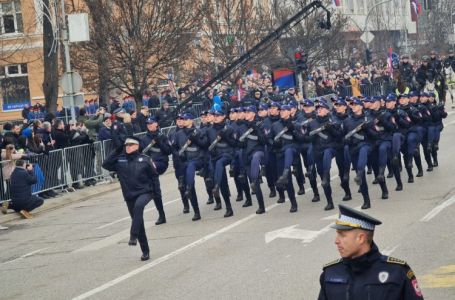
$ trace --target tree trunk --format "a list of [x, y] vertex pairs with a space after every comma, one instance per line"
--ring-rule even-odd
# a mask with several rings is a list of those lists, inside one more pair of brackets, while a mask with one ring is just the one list
[[[45, 99], [45, 106], [47, 111], [54, 113], [57, 111], [58, 85], [58, 51], [50, 51], [54, 40], [53, 33], [52, 25], [46, 17], [43, 20], [43, 40], [44, 72], [43, 91]], [[49, 0], [43, 0], [44, 7], [49, 7]]]

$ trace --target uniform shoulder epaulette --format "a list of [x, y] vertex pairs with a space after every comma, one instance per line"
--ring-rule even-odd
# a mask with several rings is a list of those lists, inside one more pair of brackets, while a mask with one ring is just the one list
[[406, 261], [396, 258], [390, 256], [386, 256], [386, 262], [389, 263], [403, 265], [407, 265]]
[[342, 261], [341, 257], [340, 259], [335, 260], [328, 263], [323, 266], [323, 270], [324, 269], [330, 266], [335, 265], [341, 262]]

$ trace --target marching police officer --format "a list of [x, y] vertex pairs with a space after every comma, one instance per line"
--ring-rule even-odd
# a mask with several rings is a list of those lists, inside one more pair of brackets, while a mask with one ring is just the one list
[[216, 204], [214, 210], [221, 210], [221, 202], [220, 191], [226, 206], [226, 212], [223, 217], [229, 217], [234, 216], [230, 200], [230, 194], [225, 167], [231, 163], [234, 157], [234, 151], [237, 144], [236, 137], [236, 132], [225, 122], [225, 112], [217, 110], [213, 112], [214, 118], [214, 122], [210, 129], [207, 131], [207, 135], [209, 144], [209, 148], [212, 166], [214, 174], [214, 183], [213, 194]]
[[166, 219], [163, 206], [161, 189], [160, 186], [159, 175], [162, 175], [167, 170], [169, 163], [169, 156], [172, 152], [172, 147], [166, 135], [161, 133], [158, 128], [159, 126], [155, 117], [150, 117], [146, 119], [147, 134], [141, 139], [141, 143], [142, 152], [150, 157], [153, 161], [157, 174], [153, 177], [152, 182], [154, 193], [154, 198], [155, 206], [159, 214], [159, 218], [155, 224], [158, 225], [166, 223]]
[[291, 113], [291, 105], [285, 104], [280, 107], [280, 113], [281, 119], [273, 124], [271, 130], [269, 138], [270, 139], [269, 143], [271, 144], [276, 156], [277, 174], [277, 178], [276, 185], [280, 194], [280, 197], [278, 203], [284, 203], [284, 189], [286, 189], [291, 203], [291, 207], [290, 212], [293, 213], [297, 211], [297, 205], [294, 188], [292, 183], [291, 168], [296, 152], [294, 136], [294, 125], [290, 117]]
[[308, 133], [309, 139], [313, 144], [313, 149], [314, 159], [317, 169], [317, 171], [323, 181], [321, 183], [327, 200], [327, 204], [324, 210], [329, 210], [334, 209], [332, 197], [332, 190], [330, 184], [330, 172], [332, 159], [335, 157], [336, 153], [337, 144], [339, 140], [341, 131], [339, 125], [333, 122], [333, 120], [330, 115], [330, 108], [324, 100], [320, 100], [316, 106], [317, 112], [317, 117], [309, 124]]
[[139, 152], [140, 140], [135, 137], [129, 137], [124, 141], [125, 149], [118, 148], [113, 151], [105, 160], [102, 165], [104, 169], [115, 172], [118, 174], [123, 196], [128, 208], [129, 213], [132, 219], [129, 244], [131, 246], [136, 246], [138, 239], [142, 252], [141, 261], [149, 260], [149, 247], [147, 237], [145, 231], [143, 213], [145, 207], [153, 197], [153, 185], [151, 184], [157, 175], [157, 171], [151, 158]]
[[337, 230], [335, 241], [341, 258], [325, 265], [320, 278], [320, 287], [319, 300], [343, 299], [350, 300], [380, 299], [387, 300], [406, 300], [423, 299], [415, 274], [405, 261], [381, 254], [373, 239], [375, 226], [382, 224], [379, 220], [343, 205], [339, 205], [340, 215], [332, 227]]

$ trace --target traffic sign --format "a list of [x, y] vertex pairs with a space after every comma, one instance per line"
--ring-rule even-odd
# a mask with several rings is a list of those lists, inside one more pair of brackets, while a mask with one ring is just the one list
[[364, 43], [368, 44], [373, 40], [374, 36], [371, 32], [367, 31], [365, 31], [360, 37], [360, 38]]
[[[60, 81], [60, 84], [65, 94], [75, 93], [79, 93], [82, 86], [82, 79], [80, 75], [76, 72], [66, 72], [62, 77]], [[72, 91], [70, 88], [70, 83], [72, 83]]]

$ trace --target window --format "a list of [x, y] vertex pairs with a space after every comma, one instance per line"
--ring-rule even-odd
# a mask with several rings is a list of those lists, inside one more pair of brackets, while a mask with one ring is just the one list
[[0, 34], [11, 34], [23, 32], [23, 23], [21, 11], [21, 7], [20, 0], [12, 1], [0, 4]]
[[0, 96], [2, 100], [3, 111], [23, 109], [24, 105], [30, 103], [30, 99], [29, 84], [27, 72], [28, 71], [27, 64], [17, 64], [19, 65], [0, 66]]

